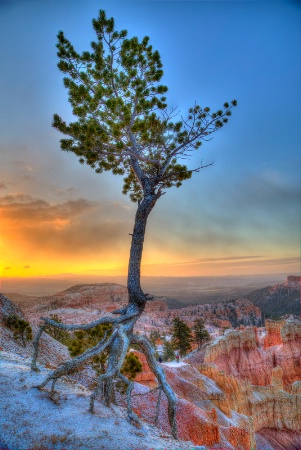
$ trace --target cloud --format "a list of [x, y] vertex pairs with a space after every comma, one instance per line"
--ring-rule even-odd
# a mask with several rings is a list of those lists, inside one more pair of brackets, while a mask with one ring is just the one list
[[0, 207], [2, 215], [2, 224], [3, 236], [8, 249], [12, 246], [19, 247], [25, 258], [29, 251], [36, 255], [55, 255], [59, 258], [64, 257], [79, 257], [89, 255], [93, 256], [102, 253], [110, 253], [114, 256], [116, 252], [129, 246], [129, 234], [133, 225], [123, 216], [128, 214], [128, 210], [123, 208], [122, 204], [118, 205], [103, 204], [85, 199], [75, 199], [56, 203], [37, 198], [21, 193], [12, 193], [5, 196], [0, 197]]
[[201, 263], [205, 262], [205, 263], [209, 262], [210, 263], [220, 262], [237, 261], [247, 260], [254, 259], [258, 260], [259, 258], [263, 258], [263, 256], [257, 256], [259, 255], [253, 256], [236, 256], [228, 257], [210, 258], [194, 259], [196, 260], [177, 262], [173, 263], [169, 263], [147, 264], [143, 266], [149, 266], [162, 266], [169, 265], [167, 266], [179, 265], [183, 266], [184, 265], [192, 265]]
[[4, 270], [11, 270], [11, 267], [4, 267]]
[[0, 205], [3, 209], [2, 212], [5, 219], [18, 224], [18, 226], [26, 224], [30, 224], [36, 227], [49, 223], [55, 226], [64, 226], [77, 216], [79, 216], [89, 211], [96, 209], [99, 205], [97, 202], [93, 202], [85, 199], [81, 199], [71, 200], [60, 203], [50, 203], [45, 200], [33, 198], [29, 195], [18, 193], [15, 193], [0, 197]]
[[6, 185], [2, 182], [0, 182], [0, 189], [7, 189], [7, 185]]
[[31, 267], [28, 265], [26, 265], [22, 268], [25, 269], [29, 269]]

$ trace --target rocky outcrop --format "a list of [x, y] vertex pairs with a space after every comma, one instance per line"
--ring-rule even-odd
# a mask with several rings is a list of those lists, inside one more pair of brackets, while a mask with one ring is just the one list
[[286, 282], [283, 283], [283, 285], [289, 287], [287, 288], [300, 289], [301, 283], [301, 276], [288, 276]]
[[223, 395], [219, 397], [211, 398], [214, 404], [225, 414], [230, 418], [233, 410], [248, 416], [250, 412], [249, 407], [249, 398], [251, 394], [251, 384], [249, 380], [240, 380], [232, 375], [228, 375], [223, 371], [221, 371], [213, 364], [204, 363], [197, 366], [197, 368], [201, 374], [215, 381], [216, 384], [220, 389]]
[[261, 387], [257, 386], [252, 386], [252, 394], [250, 398], [250, 414], [253, 418], [254, 428], [256, 432], [266, 428], [282, 430], [289, 430], [293, 432], [301, 433], [301, 396], [297, 394], [291, 394], [279, 389], [275, 385]]
[[61, 308], [84, 308], [86, 307], [103, 309], [113, 307], [113, 309], [118, 309], [122, 304], [126, 304], [128, 300], [128, 295], [126, 287], [113, 283], [101, 283], [97, 284], [85, 284], [73, 286], [66, 290], [58, 293], [52, 296], [42, 297], [38, 298], [36, 302], [36, 311], [42, 312]]
[[266, 320], [265, 323], [266, 332], [266, 336], [264, 340], [264, 347], [266, 348], [280, 344], [282, 344], [281, 331], [285, 323], [285, 320], [274, 321], [272, 320]]
[[301, 313], [300, 308], [300, 277], [288, 276], [285, 282], [251, 292], [244, 298], [249, 301], [250, 301], [255, 305], [260, 308], [264, 317], [269, 318], [277, 319], [290, 314], [299, 317]]
[[265, 385], [270, 383], [271, 379], [271, 372], [273, 365], [273, 360], [271, 355], [267, 355], [262, 349], [257, 347], [258, 340], [255, 328], [247, 328], [241, 331], [235, 330], [227, 330], [224, 335], [215, 340], [213, 343], [207, 346], [204, 358], [204, 363], [214, 363], [219, 370], [223, 370], [228, 375], [232, 375], [240, 379], [248, 379], [253, 385]]
[[[232, 417], [234, 411], [252, 418], [254, 432], [259, 434], [257, 438], [258, 448], [278, 449], [278, 447], [268, 446], [269, 435], [273, 442], [279, 442], [279, 448], [288, 449], [295, 449], [293, 442], [299, 442], [296, 438], [301, 432], [301, 370], [300, 366], [301, 348], [301, 321], [288, 320], [280, 322], [268, 322], [267, 336], [271, 342], [276, 342], [276, 345], [265, 348], [259, 348], [255, 330], [249, 329], [238, 331], [226, 331], [224, 335], [207, 346], [203, 358], [203, 363], [197, 365], [198, 371], [215, 381], [220, 390], [224, 393], [224, 397], [215, 398], [214, 403], [227, 416]], [[244, 363], [247, 356], [248, 362]]]
[[274, 362], [283, 369], [283, 379], [284, 385], [288, 388], [292, 383], [301, 379], [301, 321], [288, 320], [283, 326], [280, 331], [282, 343], [279, 349], [275, 348], [274, 353]]
[[15, 316], [19, 318], [24, 318], [24, 316], [20, 308], [8, 298], [4, 295], [0, 293], [0, 323], [4, 323], [7, 318], [13, 316]]
[[[202, 374], [195, 368], [188, 364], [176, 366], [174, 365], [162, 364], [168, 381], [178, 398], [177, 403], [177, 424], [180, 439], [190, 440], [196, 445], [205, 445], [211, 448], [238, 449], [250, 450], [255, 447], [254, 435], [251, 421], [246, 416], [232, 411], [231, 420], [215, 405], [225, 397], [223, 392], [212, 379]], [[137, 414], [150, 422], [154, 421], [156, 414], [156, 406], [158, 398], [158, 392], [147, 392], [145, 387], [143, 396], [141, 385], [135, 385], [133, 400], [134, 407]], [[164, 431], [170, 432], [167, 415], [167, 405], [165, 396], [163, 394], [159, 411], [158, 422]]]
[[136, 350], [131, 349], [131, 352], [135, 354], [139, 359], [142, 364], [142, 372], [136, 374], [135, 381], [149, 387], [153, 387], [156, 386], [156, 379], [153, 373], [150, 369], [147, 363], [145, 355], [143, 353]]
[[283, 430], [267, 428], [259, 431], [256, 435], [256, 446], [257, 450], [299, 450], [301, 447], [301, 434], [287, 430]]

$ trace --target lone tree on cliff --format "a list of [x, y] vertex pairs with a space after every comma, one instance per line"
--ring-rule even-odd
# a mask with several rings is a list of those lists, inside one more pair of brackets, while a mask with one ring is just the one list
[[158, 380], [158, 387], [163, 390], [168, 399], [169, 417], [173, 435], [177, 436], [175, 419], [176, 397], [166, 381], [164, 373], [157, 363], [151, 344], [145, 337], [133, 333], [134, 325], [143, 312], [147, 299], [140, 286], [140, 269], [146, 225], [148, 217], [156, 203], [168, 188], [180, 186], [203, 166], [190, 169], [183, 163], [214, 133], [226, 123], [236, 102], [226, 103], [217, 112], [211, 112], [209, 107], [202, 108], [196, 104], [188, 110], [188, 114], [175, 121], [175, 111], [168, 109], [165, 95], [168, 89], [160, 83], [163, 73], [160, 55], [149, 43], [149, 37], [144, 37], [141, 41], [137, 37], [127, 38], [127, 30], [116, 31], [113, 18], [107, 19], [105, 12], [101, 10], [97, 19], [92, 20], [97, 39], [91, 43], [91, 50], [79, 54], [61, 30], [58, 34], [58, 67], [64, 75], [64, 81], [76, 121], [67, 124], [57, 113], [53, 118], [52, 126], [66, 136], [61, 142], [61, 149], [76, 154], [80, 163], [89, 165], [98, 173], [108, 171], [124, 177], [123, 193], [128, 194], [137, 205], [129, 259], [127, 288], [129, 297], [128, 305], [124, 309], [113, 311], [120, 316], [116, 318], [104, 317], [90, 324], [80, 325], [65, 325], [46, 319], [35, 340], [35, 351], [32, 368], [36, 368], [38, 344], [44, 326], [50, 325], [71, 331], [89, 329], [99, 324], [109, 323], [114, 327], [110, 337], [105, 336], [96, 346], [64, 364], [47, 377], [40, 387], [52, 380], [52, 390], [58, 378], [78, 369], [82, 365], [108, 349], [110, 353], [106, 373], [100, 375], [97, 387], [91, 396], [90, 409], [93, 413], [95, 399], [102, 389], [105, 404], [110, 405], [114, 378], [121, 378], [128, 383], [128, 415], [131, 420], [138, 420], [131, 408], [131, 395], [132, 384], [120, 371], [130, 343], [138, 344], [146, 356], [148, 363]]

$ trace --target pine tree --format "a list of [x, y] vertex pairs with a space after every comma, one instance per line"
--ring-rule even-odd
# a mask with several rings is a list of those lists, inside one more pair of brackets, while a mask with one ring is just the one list
[[198, 349], [200, 349], [202, 345], [206, 342], [210, 340], [210, 335], [206, 328], [202, 319], [196, 319], [194, 322], [193, 328], [194, 336], [194, 340], [197, 344], [198, 345]]
[[[123, 175], [123, 190], [137, 206], [131, 241], [127, 284], [129, 299], [127, 307], [115, 311], [119, 318], [100, 318], [98, 323], [111, 323], [114, 330], [104, 347], [109, 353], [107, 372], [110, 376], [99, 378], [103, 381], [104, 402], [109, 407], [114, 378], [119, 376], [121, 366], [126, 355], [125, 346], [136, 343], [143, 350], [167, 397], [169, 406], [169, 418], [173, 435], [176, 436], [175, 419], [176, 399], [155, 359], [150, 342], [145, 337], [134, 335], [135, 323], [143, 312], [148, 297], [142, 290], [140, 282], [140, 271], [147, 220], [156, 203], [169, 188], [181, 186], [183, 182], [206, 166], [201, 165], [190, 170], [184, 162], [196, 152], [204, 142], [227, 123], [238, 101], [225, 102], [222, 108], [212, 112], [209, 107], [201, 107], [195, 103], [185, 114], [175, 116], [174, 109], [168, 108], [166, 96], [167, 86], [160, 84], [163, 74], [163, 67], [159, 52], [152, 47], [147, 36], [140, 40], [136, 37], [127, 38], [127, 30], [116, 31], [113, 18], [108, 18], [102, 9], [97, 19], [92, 20], [97, 39], [91, 42], [91, 50], [78, 53], [61, 30], [58, 34], [58, 66], [62, 74], [75, 121], [67, 124], [57, 113], [53, 117], [52, 126], [65, 136], [60, 142], [62, 151], [73, 152], [81, 164], [87, 164], [97, 172], [110, 171], [115, 175]], [[48, 382], [73, 370], [83, 362], [81, 358], [53, 372], [40, 386], [45, 386]], [[94, 400], [99, 393], [101, 382], [91, 396], [90, 411], [94, 410]], [[74, 330], [77, 325], [66, 325], [64, 329]], [[80, 329], [93, 328], [94, 324], [87, 324]], [[35, 368], [37, 350], [31, 367]], [[45, 324], [50, 324], [50, 319], [45, 319]], [[91, 351], [86, 357], [90, 359]], [[175, 120], [176, 116], [182, 119]]]
[[6, 318], [5, 323], [5, 325], [13, 331], [14, 337], [16, 340], [19, 339], [21, 340], [23, 346], [26, 347], [26, 341], [31, 341], [32, 339], [32, 329], [28, 321], [13, 315]]
[[132, 352], [129, 352], [126, 357], [123, 365], [121, 369], [121, 373], [125, 375], [129, 380], [133, 381], [138, 373], [142, 372], [142, 364], [137, 355]]
[[171, 331], [172, 337], [172, 344], [174, 349], [179, 351], [181, 357], [186, 355], [189, 350], [191, 350], [191, 342], [193, 341], [193, 337], [190, 329], [188, 325], [178, 317], [173, 319], [173, 326]]
[[[102, 324], [88, 330], [79, 330], [74, 332], [74, 338], [70, 342], [68, 348], [71, 356], [75, 357], [81, 354], [88, 349], [94, 347], [98, 342], [104, 338], [105, 334], [110, 335], [112, 332], [112, 327], [108, 324]], [[110, 352], [106, 351], [96, 356], [92, 360], [92, 366], [97, 374], [101, 374], [105, 373], [107, 359]]]
[[166, 340], [165, 339], [163, 346], [163, 353], [162, 357], [163, 361], [166, 361], [175, 359], [175, 354], [173, 346], [171, 342]]

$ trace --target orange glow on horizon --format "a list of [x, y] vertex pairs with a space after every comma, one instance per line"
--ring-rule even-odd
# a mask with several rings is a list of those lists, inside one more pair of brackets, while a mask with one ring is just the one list
[[[211, 276], [245, 275], [258, 274], [283, 273], [291, 274], [299, 272], [299, 265], [296, 257], [292, 257], [283, 263], [282, 259], [275, 258], [258, 260], [230, 260], [195, 262], [161, 263], [151, 264], [141, 264], [141, 276], [166, 276], [170, 277]], [[65, 274], [93, 276], [126, 276], [128, 259], [124, 260], [118, 265], [113, 262], [102, 265], [94, 259], [87, 258], [88, 263], [75, 261], [59, 260], [53, 259], [51, 260], [40, 260], [27, 265], [23, 265], [19, 263], [11, 264], [1, 264], [1, 276], [7, 278], [21, 277], [26, 278], [45, 276], [45, 277]]]
[[[127, 230], [128, 222], [104, 220], [99, 223], [99, 217], [94, 218], [95, 204], [83, 200], [55, 205], [20, 194], [5, 197], [8, 203], [1, 209], [1, 233], [0, 248], [1, 252], [0, 269], [1, 276], [7, 278], [20, 277], [24, 278], [65, 274], [111, 276], [126, 276], [129, 256], [130, 242]], [[165, 248], [161, 244], [153, 245], [152, 236], [148, 236], [144, 249], [141, 271], [141, 276], [173, 276], [177, 277], [202, 276], [218, 276], [281, 273], [299, 273], [299, 256], [273, 251], [266, 257], [254, 252], [254, 256], [245, 254], [235, 247], [227, 252], [236, 252], [231, 254], [223, 254], [221, 249], [208, 250], [210, 244], [203, 250], [203, 254], [196, 256], [197, 249], [186, 249], [181, 242]]]

